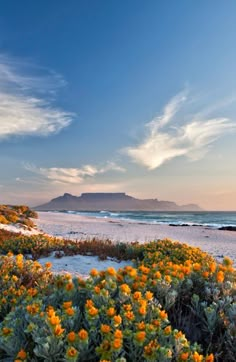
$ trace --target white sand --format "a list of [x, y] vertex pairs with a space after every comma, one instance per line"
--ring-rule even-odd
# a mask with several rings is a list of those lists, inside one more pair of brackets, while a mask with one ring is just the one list
[[0, 222], [0, 229], [2, 229], [6, 230], [10, 232], [17, 233], [21, 233], [25, 235], [36, 235], [40, 233], [40, 231], [33, 228], [23, 228], [21, 224], [1, 224]]
[[236, 232], [230, 231], [211, 229], [200, 226], [179, 226], [177, 227], [165, 225], [157, 225], [124, 221], [109, 219], [101, 219], [93, 217], [87, 217], [78, 215], [52, 212], [38, 212], [39, 218], [35, 221], [39, 229], [50, 235], [59, 236], [77, 240], [96, 237], [102, 239], [107, 238], [114, 241], [130, 242], [135, 241], [144, 242], [159, 239], [169, 238], [176, 241], [184, 242], [190, 245], [199, 247], [212, 255], [218, 260], [222, 260], [223, 256], [228, 256], [236, 262]]

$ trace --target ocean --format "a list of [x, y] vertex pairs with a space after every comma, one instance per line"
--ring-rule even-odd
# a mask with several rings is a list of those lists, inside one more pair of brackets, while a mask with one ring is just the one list
[[98, 218], [106, 218], [118, 220], [123, 220], [141, 223], [160, 224], [165, 224], [177, 226], [183, 225], [188, 226], [203, 226], [211, 228], [216, 228], [232, 226], [232, 227], [236, 227], [236, 212], [206, 212], [208, 211], [200, 212], [167, 212], [145, 211], [116, 212], [112, 212], [103, 210], [105, 211], [84, 212], [68, 211], [65, 213], [77, 214], [79, 215], [90, 216]]

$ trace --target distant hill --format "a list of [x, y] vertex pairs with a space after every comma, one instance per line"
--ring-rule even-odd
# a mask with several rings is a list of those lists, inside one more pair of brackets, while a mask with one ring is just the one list
[[85, 211], [99, 211], [103, 210], [116, 211], [136, 211], [140, 210], [145, 211], [203, 211], [198, 205], [194, 204], [184, 205], [180, 206], [173, 202], [169, 201], [161, 201], [157, 199], [138, 199], [128, 195], [125, 193], [82, 193], [81, 196], [74, 196], [66, 192], [64, 195], [53, 199], [49, 202], [33, 208], [38, 211], [58, 211], [62, 210]]

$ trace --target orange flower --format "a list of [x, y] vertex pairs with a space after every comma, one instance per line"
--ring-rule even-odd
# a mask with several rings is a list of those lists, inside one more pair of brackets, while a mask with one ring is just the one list
[[66, 309], [71, 307], [72, 305], [72, 301], [67, 301], [63, 303], [63, 308]]
[[11, 334], [12, 331], [13, 330], [6, 327], [3, 327], [2, 329], [2, 333], [6, 336], [10, 334]]
[[224, 275], [223, 271], [219, 271], [216, 276], [217, 282], [222, 283], [224, 280]]
[[214, 355], [212, 354], [208, 355], [207, 354], [205, 361], [206, 362], [214, 362]]
[[74, 342], [76, 338], [76, 336], [75, 332], [71, 331], [73, 332], [70, 332], [67, 336], [67, 340], [70, 342]]
[[79, 338], [84, 341], [85, 340], [89, 339], [88, 338], [88, 333], [85, 329], [81, 329], [78, 333]]
[[120, 339], [116, 338], [116, 340], [115, 338], [112, 344], [113, 349], [118, 350], [122, 347], [122, 339]]
[[73, 308], [67, 308], [65, 311], [67, 315], [72, 316], [76, 313], [75, 312]]
[[167, 318], [167, 313], [163, 310], [159, 312], [159, 317], [163, 320]]
[[169, 335], [171, 332], [171, 326], [167, 326], [166, 328], [165, 326], [164, 333], [165, 335]]
[[51, 325], [56, 325], [60, 323], [60, 318], [57, 316], [53, 316], [49, 318], [49, 321]]
[[216, 263], [212, 263], [209, 265], [209, 269], [213, 274], [215, 272], [216, 268]]
[[70, 347], [67, 351], [67, 357], [76, 357], [78, 353], [78, 352], [74, 347]]
[[160, 279], [161, 278], [161, 274], [158, 270], [154, 275], [155, 278]]
[[133, 298], [136, 300], [140, 299], [142, 296], [141, 292], [137, 291], [133, 294]]
[[182, 361], [186, 361], [188, 359], [189, 355], [189, 353], [187, 352], [183, 352], [182, 354], [181, 352], [180, 358]]
[[52, 263], [50, 262], [46, 262], [45, 265], [46, 268], [49, 269], [52, 267]]
[[69, 282], [66, 286], [66, 290], [69, 291], [73, 289], [74, 288], [74, 284], [71, 282]]
[[153, 293], [149, 291], [148, 290], [145, 294], [145, 298], [148, 300], [151, 300], [153, 297]]
[[54, 335], [56, 336], [60, 336], [64, 331], [64, 330], [61, 326], [60, 324], [59, 324], [55, 326], [54, 331]]
[[91, 268], [90, 275], [93, 277], [95, 277], [99, 275], [99, 271], [98, 273], [97, 269], [93, 268], [92, 270]]
[[145, 325], [144, 321], [142, 321], [137, 324], [137, 329], [140, 330], [144, 330], [145, 329]]
[[114, 337], [120, 339], [122, 339], [123, 338], [123, 334], [121, 330], [117, 329], [114, 333]]
[[209, 272], [205, 271], [202, 273], [202, 275], [204, 278], [208, 278], [209, 274]]
[[109, 333], [111, 331], [111, 327], [109, 325], [103, 324], [102, 324], [100, 329], [102, 333]]
[[138, 310], [139, 314], [144, 315], [147, 313], [146, 307], [145, 306], [141, 306]]
[[117, 315], [113, 317], [114, 325], [117, 326], [121, 324], [122, 320], [121, 316], [119, 315]]
[[134, 313], [131, 311], [129, 311], [125, 313], [125, 316], [127, 319], [132, 321], [134, 318]]
[[144, 341], [146, 336], [146, 332], [144, 331], [140, 331], [136, 333], [135, 336], [136, 341], [141, 342], [143, 342]]
[[112, 267], [108, 267], [107, 269], [107, 273], [111, 276], [115, 276], [116, 274], [116, 270]]
[[20, 358], [22, 360], [26, 359], [27, 355], [27, 353], [22, 349], [18, 352], [17, 357], [18, 358]]
[[110, 317], [114, 316], [115, 314], [115, 309], [112, 307], [110, 307], [107, 311], [107, 315]]
[[193, 361], [196, 362], [201, 362], [203, 360], [203, 356], [198, 354], [199, 353], [195, 351], [192, 356]]
[[94, 291], [96, 294], [100, 294], [101, 290], [98, 286], [96, 286], [94, 287]]
[[126, 284], [122, 284], [120, 287], [121, 291], [126, 294], [130, 294], [131, 291], [128, 285]]
[[94, 304], [92, 300], [90, 298], [88, 301], [87, 299], [85, 306], [86, 308], [90, 308], [94, 306]]
[[95, 317], [98, 313], [98, 309], [94, 307], [91, 307], [88, 311], [89, 315], [93, 317]]

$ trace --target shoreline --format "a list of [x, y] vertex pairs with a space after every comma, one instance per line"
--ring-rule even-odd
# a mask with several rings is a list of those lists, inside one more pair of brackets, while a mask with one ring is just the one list
[[134, 242], [136, 241], [141, 243], [159, 239], [166, 239], [166, 238], [188, 244], [195, 247], [198, 247], [212, 255], [218, 261], [222, 261], [224, 256], [230, 257], [236, 265], [236, 235], [235, 231], [212, 229], [201, 226], [184, 226], [178, 227], [165, 224], [151, 224], [132, 221], [127, 221], [109, 218], [105, 219], [88, 216], [73, 214], [69, 214], [57, 212], [38, 212], [39, 219], [33, 219], [37, 227], [47, 234], [59, 237], [76, 240], [81, 240], [94, 238], [109, 239], [115, 242]]

